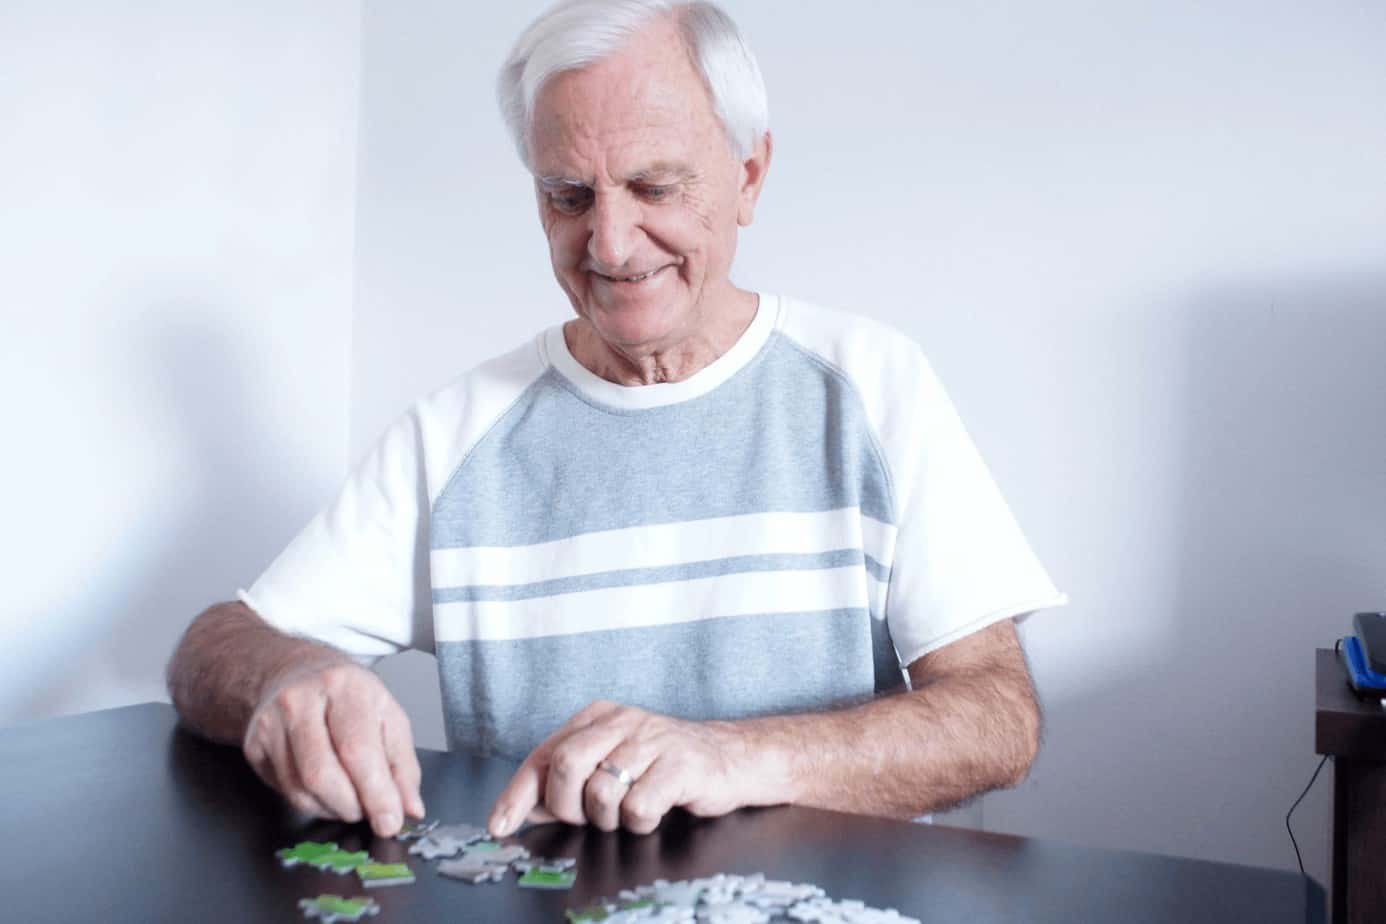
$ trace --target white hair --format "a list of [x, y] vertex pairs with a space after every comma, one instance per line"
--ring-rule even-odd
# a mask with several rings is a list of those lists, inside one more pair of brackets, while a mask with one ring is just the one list
[[498, 75], [497, 94], [501, 112], [521, 160], [530, 167], [529, 138], [535, 101], [547, 81], [560, 73], [579, 69], [609, 57], [651, 21], [662, 15], [672, 15], [689, 54], [707, 86], [712, 105], [739, 160], [749, 158], [769, 127], [767, 95], [759, 66], [732, 19], [715, 4], [701, 0], [560, 0], [537, 18], [520, 36]]

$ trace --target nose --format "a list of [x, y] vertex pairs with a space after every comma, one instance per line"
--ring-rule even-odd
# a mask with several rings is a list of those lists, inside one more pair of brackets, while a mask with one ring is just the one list
[[595, 197], [592, 207], [588, 210], [589, 224], [588, 252], [592, 262], [599, 271], [615, 271], [623, 268], [632, 255], [641, 232], [639, 225], [640, 214], [638, 204], [622, 192], [610, 192], [600, 191]]

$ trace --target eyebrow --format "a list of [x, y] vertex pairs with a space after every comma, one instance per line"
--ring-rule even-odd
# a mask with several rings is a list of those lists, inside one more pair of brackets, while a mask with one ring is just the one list
[[559, 176], [546, 176], [537, 178], [540, 185], [549, 188], [573, 187], [584, 188], [588, 185], [586, 181]]
[[[656, 177], [680, 180], [691, 178], [695, 173], [690, 167], [674, 162], [659, 162], [635, 172], [626, 177], [624, 182], [647, 182]], [[537, 177], [538, 183], [547, 188], [579, 187], [586, 188], [591, 185], [588, 181], [566, 176], [557, 175]]]
[[634, 182], [647, 181], [655, 177], [678, 179], [680, 180], [689, 178], [694, 175], [694, 171], [688, 166], [674, 162], [659, 162], [644, 169], [636, 172], [627, 178], [627, 182]]

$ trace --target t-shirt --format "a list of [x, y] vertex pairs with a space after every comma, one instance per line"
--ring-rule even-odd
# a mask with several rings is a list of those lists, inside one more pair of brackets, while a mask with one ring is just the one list
[[1030, 548], [917, 344], [881, 323], [793, 299], [761, 294], [756, 317], [731, 349], [692, 376], [676, 383], [624, 387], [600, 378], [573, 359], [558, 324], [508, 354], [489, 360], [417, 403], [385, 432], [336, 496], [240, 598], [273, 627], [336, 646], [365, 663], [409, 647], [437, 654], [449, 746], [519, 759], [585, 704], [603, 698], [693, 720], [824, 710], [902, 686], [902, 665], [994, 622], [1064, 602]]

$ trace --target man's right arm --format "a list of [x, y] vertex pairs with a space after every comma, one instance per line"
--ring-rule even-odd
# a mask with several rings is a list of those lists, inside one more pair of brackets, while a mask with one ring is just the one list
[[405, 814], [421, 818], [425, 811], [419, 792], [420, 773], [408, 718], [377, 676], [332, 647], [278, 632], [242, 602], [214, 605], [192, 622], [168, 665], [168, 690], [184, 723], [212, 740], [239, 745], [258, 774], [302, 812], [354, 822], [368, 816], [376, 833], [386, 837], [399, 831]]

